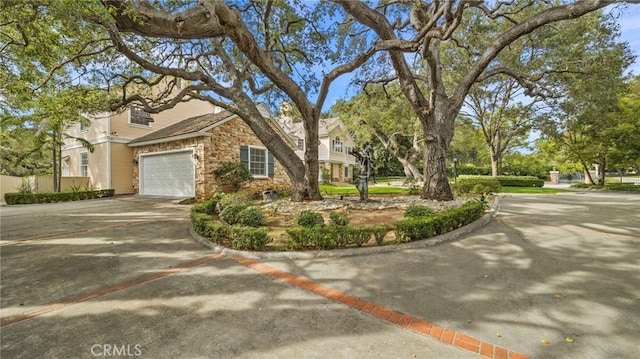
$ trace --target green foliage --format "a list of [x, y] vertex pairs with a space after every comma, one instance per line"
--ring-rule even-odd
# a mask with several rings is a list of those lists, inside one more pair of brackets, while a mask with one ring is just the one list
[[253, 180], [253, 176], [251, 172], [245, 164], [241, 162], [226, 162], [217, 167], [213, 172], [221, 181], [224, 184], [228, 184], [232, 186], [234, 192], [239, 190], [243, 185]]
[[320, 226], [324, 225], [324, 220], [321, 214], [317, 212], [309, 210], [303, 210], [297, 215], [296, 220], [297, 225], [305, 227], [313, 227]]
[[212, 199], [213, 200], [208, 200], [198, 203], [194, 204], [191, 209], [192, 212], [210, 214], [214, 213], [216, 206], [217, 202], [216, 201]]
[[393, 229], [393, 226], [392, 226], [388, 224], [378, 224], [371, 227], [371, 231], [377, 244], [378, 245], [382, 245], [384, 239], [388, 233], [389, 231]]
[[238, 224], [240, 220], [238, 215], [249, 206], [241, 204], [232, 204], [224, 207], [220, 214], [220, 218], [226, 223], [230, 225]]
[[21, 204], [51, 203], [54, 202], [63, 202], [110, 197], [114, 196], [114, 189], [109, 189], [105, 190], [82, 191], [74, 192], [39, 193], [5, 193], [5, 200], [8, 205]]
[[435, 212], [431, 207], [420, 205], [410, 205], [405, 209], [404, 216], [406, 218], [417, 218], [430, 216], [436, 213]]
[[349, 224], [350, 220], [346, 213], [342, 212], [340, 212], [332, 211], [329, 216], [330, 223], [331, 225], [340, 226], [346, 226]]
[[326, 184], [330, 184], [332, 179], [331, 176], [331, 172], [328, 168], [324, 167], [321, 168], [321, 173], [322, 183]]
[[413, 195], [419, 194], [421, 189], [416, 178], [410, 177], [411, 178], [406, 178], [403, 183], [403, 187], [404, 187], [408, 188], [408, 194]]
[[323, 249], [323, 250], [353, 246], [359, 247], [369, 241], [373, 233], [372, 227], [362, 226], [358, 227], [338, 226], [331, 226], [327, 227], [297, 227], [291, 228], [286, 231], [287, 240], [286, 247], [288, 250], [311, 249]]
[[246, 226], [253, 227], [257, 227], [261, 226], [266, 225], [266, 218], [263, 212], [259, 209], [255, 207], [251, 206], [242, 210], [236, 215], [237, 223]]
[[456, 188], [461, 194], [468, 193], [489, 193], [493, 192], [495, 193], [499, 192], [502, 187], [496, 177], [482, 176], [461, 176], [457, 179]]
[[218, 203], [223, 209], [228, 206], [233, 205], [240, 205], [249, 206], [252, 202], [251, 198], [246, 194], [242, 192], [235, 192], [222, 195]]
[[434, 236], [442, 234], [470, 223], [481, 217], [484, 212], [484, 204], [478, 201], [466, 202], [462, 206], [445, 211], [429, 217], [414, 218], [410, 218], [396, 222], [395, 227], [396, 240], [400, 243], [430, 238]]
[[210, 215], [203, 213], [192, 211], [190, 215], [191, 220], [193, 228], [194, 228], [195, 232], [201, 235], [206, 236], [206, 227], [207, 223], [213, 221]]
[[498, 176], [494, 178], [496, 178], [502, 187], [544, 187], [544, 180], [533, 176]]
[[272, 242], [273, 240], [268, 234], [268, 228], [258, 228], [243, 226], [232, 226], [230, 234], [231, 238], [231, 244], [234, 249], [247, 250], [254, 250], [263, 251], [268, 243]]
[[598, 189], [608, 190], [615, 191], [640, 192], [640, 186], [632, 183], [614, 183], [596, 184], [577, 183], [570, 185], [575, 188]]
[[218, 244], [222, 243], [224, 239], [230, 236], [230, 227], [220, 222], [213, 220], [209, 216], [209, 220], [205, 222], [204, 226], [204, 230], [202, 234], [204, 236], [210, 238], [212, 242]]

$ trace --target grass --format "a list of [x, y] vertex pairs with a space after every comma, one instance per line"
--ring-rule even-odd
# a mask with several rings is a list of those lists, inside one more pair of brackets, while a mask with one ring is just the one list
[[[325, 195], [347, 195], [360, 194], [355, 186], [355, 185], [338, 186], [334, 185], [320, 184], [320, 190], [321, 194]], [[369, 194], [380, 195], [388, 195], [392, 194], [399, 195], [404, 195], [409, 193], [408, 189], [404, 188], [397, 187], [381, 186], [369, 186]]]
[[574, 191], [564, 189], [532, 187], [502, 187], [500, 193], [528, 194], [552, 194], [559, 193], [572, 192]]

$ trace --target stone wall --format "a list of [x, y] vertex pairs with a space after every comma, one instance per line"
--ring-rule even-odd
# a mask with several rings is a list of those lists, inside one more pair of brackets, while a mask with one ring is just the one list
[[[134, 158], [139, 159], [139, 154], [154, 152], [193, 148], [196, 156], [195, 179], [196, 200], [200, 201], [211, 198], [213, 185], [225, 189], [213, 173], [216, 168], [225, 162], [240, 162], [240, 146], [245, 145], [265, 147], [241, 119], [236, 118], [211, 129], [212, 136], [204, 136], [138, 147], [134, 147]], [[292, 187], [290, 180], [281, 164], [276, 160], [274, 166], [274, 177], [268, 178], [256, 178], [244, 187], [241, 191], [251, 194], [260, 193], [268, 189], [276, 189], [280, 191], [289, 191]], [[134, 173], [133, 184], [135, 191], [139, 193], [139, 179], [138, 166], [134, 166]]]

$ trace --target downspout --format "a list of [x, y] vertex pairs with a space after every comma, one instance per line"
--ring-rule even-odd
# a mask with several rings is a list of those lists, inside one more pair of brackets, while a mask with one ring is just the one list
[[107, 172], [107, 189], [112, 189], [112, 179], [111, 156], [111, 113], [110, 111], [106, 119], [107, 123], [106, 127], [107, 129], [106, 154]]

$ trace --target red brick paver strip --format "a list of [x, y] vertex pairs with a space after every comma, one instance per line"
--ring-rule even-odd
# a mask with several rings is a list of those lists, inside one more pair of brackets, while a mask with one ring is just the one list
[[236, 262], [279, 280], [296, 286], [348, 306], [359, 311], [369, 314], [393, 324], [439, 341], [480, 355], [486, 358], [496, 359], [500, 358], [511, 359], [528, 359], [530, 356], [511, 351], [457, 331], [441, 327], [433, 323], [381, 306], [358, 297], [343, 293], [337, 290], [298, 276], [282, 271], [253, 259], [236, 257], [230, 257]]
[[215, 254], [217, 255], [205, 257], [179, 265], [173, 268], [141, 276], [141, 277], [96, 290], [86, 294], [66, 299], [46, 305], [40, 306], [26, 312], [6, 317], [0, 318], [0, 328], [23, 320], [28, 319], [62, 309], [66, 307], [84, 302], [115, 292], [157, 279], [161, 278], [196, 267], [201, 265], [225, 257], [220, 254]]

